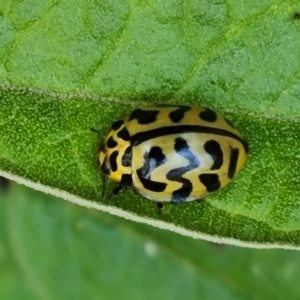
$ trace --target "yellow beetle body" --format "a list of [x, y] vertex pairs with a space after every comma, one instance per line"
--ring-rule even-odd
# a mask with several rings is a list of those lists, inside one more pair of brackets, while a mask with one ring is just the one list
[[99, 151], [99, 165], [103, 174], [120, 185], [113, 191], [116, 195], [121, 189], [132, 186], [137, 193], [151, 200], [161, 203], [180, 203], [201, 199], [227, 185], [241, 170], [247, 158], [248, 146], [246, 141], [241, 135], [221, 114], [210, 109], [198, 106], [182, 105], [160, 105], [133, 110], [131, 114], [120, 121], [114, 122]]

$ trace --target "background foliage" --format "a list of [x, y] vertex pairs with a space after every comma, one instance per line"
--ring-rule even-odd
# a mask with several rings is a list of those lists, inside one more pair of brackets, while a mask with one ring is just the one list
[[245, 249], [226, 245], [217, 245], [185, 237], [166, 231], [129, 221], [93, 210], [85, 209], [21, 186], [13, 185], [5, 193], [1, 190], [0, 201], [0, 298], [9, 300], [18, 298], [34, 300], [39, 299], [133, 299], [184, 299], [226, 299], [299, 299], [300, 289], [298, 282], [300, 274], [300, 258], [297, 251]]

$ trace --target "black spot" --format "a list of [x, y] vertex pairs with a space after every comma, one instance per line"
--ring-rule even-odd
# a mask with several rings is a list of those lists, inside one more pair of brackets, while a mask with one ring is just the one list
[[183, 106], [179, 106], [179, 108], [177, 110], [170, 112], [169, 116], [172, 122], [177, 123], [181, 121], [184, 117], [185, 113], [191, 109], [191, 107], [182, 105]]
[[124, 124], [124, 120], [118, 120], [120, 121], [113, 122], [111, 126], [111, 130], [112, 128], [115, 132], [116, 131]]
[[233, 125], [230, 120], [228, 120], [225, 116], [224, 119], [225, 121], [230, 127], [235, 128]]
[[109, 175], [110, 171], [109, 167], [106, 161], [104, 161], [100, 167], [101, 172], [106, 175]]
[[191, 182], [187, 179], [182, 177], [185, 173], [196, 168], [200, 166], [200, 162], [195, 155], [191, 152], [187, 143], [183, 138], [179, 137], [175, 139], [175, 143], [174, 148], [178, 155], [182, 156], [189, 161], [189, 165], [184, 167], [177, 168], [170, 171], [166, 174], [166, 178], [171, 181], [176, 181], [183, 184], [180, 188], [172, 193], [172, 197], [171, 202], [178, 203], [185, 202], [187, 197], [189, 196], [192, 191], [193, 187]]
[[232, 149], [231, 147], [230, 161], [228, 171], [228, 176], [231, 180], [234, 176], [236, 171], [237, 163], [239, 155], [239, 149]]
[[144, 125], [146, 125], [155, 122], [159, 113], [159, 111], [157, 110], [146, 110], [136, 109], [131, 113], [129, 117], [129, 121], [131, 121], [134, 119], [136, 119], [139, 124]]
[[199, 177], [200, 182], [205, 186], [208, 192], [212, 192], [217, 191], [220, 187], [221, 186], [218, 175], [216, 174], [200, 174]]
[[294, 12], [293, 19], [296, 20], [300, 20], [300, 13], [296, 12], [295, 14]]
[[211, 141], [207, 141], [204, 146], [205, 151], [211, 156], [213, 160], [213, 164], [211, 168], [209, 169], [213, 170], [217, 170], [220, 169], [223, 163], [223, 153], [221, 147], [219, 143], [213, 140], [209, 140]]
[[117, 159], [119, 152], [117, 151], [115, 151], [110, 155], [109, 159], [111, 170], [114, 172], [116, 172], [118, 167], [117, 166]]
[[217, 120], [217, 116], [216, 112], [213, 111], [213, 110], [206, 108], [205, 107], [205, 111], [200, 112], [199, 115], [200, 119], [202, 119], [204, 121], [211, 122], [215, 122]]
[[130, 146], [125, 149], [127, 150], [125, 150], [121, 160], [122, 161], [122, 165], [125, 167], [129, 167], [131, 166], [131, 162], [132, 150], [131, 146]]
[[138, 176], [140, 181], [146, 189], [156, 192], [160, 192], [164, 191], [167, 185], [166, 183], [156, 182], [151, 180], [151, 174], [155, 168], [156, 168], [165, 163], [166, 159], [165, 155], [163, 153], [161, 148], [156, 146], [152, 147], [148, 153], [145, 153], [144, 158], [145, 161], [144, 164], [141, 168], [136, 171], [137, 175]]
[[117, 134], [117, 136], [125, 141], [129, 141], [130, 140], [130, 136], [128, 131], [126, 127], [124, 126]]
[[110, 137], [109, 138], [106, 143], [106, 146], [109, 148], [115, 148], [117, 146], [117, 142], [114, 140], [112, 136]]
[[182, 137], [178, 137], [174, 139], [176, 140], [175, 141], [174, 148], [176, 152], [184, 151], [189, 150], [189, 147], [185, 139], [181, 138]]
[[157, 166], [158, 166], [164, 163], [166, 158], [164, 154], [163, 153], [161, 148], [157, 146], [155, 146], [151, 148], [148, 154], [148, 158], [152, 160], [152, 159], [156, 160]]
[[123, 174], [121, 178], [120, 184], [121, 184], [126, 187], [130, 187], [132, 184], [132, 178], [131, 174]]
[[144, 164], [140, 170], [141, 170], [141, 174], [144, 178], [149, 179], [150, 179], [152, 171], [156, 168], [165, 163], [166, 159], [165, 155], [163, 153], [161, 148], [157, 146], [155, 146], [151, 148], [149, 152], [144, 155], [144, 160], [145, 160]]

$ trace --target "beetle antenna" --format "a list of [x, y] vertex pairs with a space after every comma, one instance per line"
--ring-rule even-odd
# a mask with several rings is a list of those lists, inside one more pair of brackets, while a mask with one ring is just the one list
[[100, 138], [100, 134], [98, 130], [94, 128], [90, 128], [90, 131], [95, 133], [99, 136], [97, 137]]

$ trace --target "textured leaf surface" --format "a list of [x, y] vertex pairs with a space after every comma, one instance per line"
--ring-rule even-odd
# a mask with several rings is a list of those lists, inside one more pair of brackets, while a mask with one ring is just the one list
[[20, 186], [14, 185], [7, 195], [0, 194], [0, 266], [0, 299], [8, 299], [88, 299], [102, 298], [107, 299], [155, 299], [159, 298], [170, 299], [218, 299], [221, 294], [223, 299], [298, 299], [300, 294], [298, 279], [300, 275], [298, 252], [279, 250], [263, 250], [245, 249], [229, 246], [218, 246], [129, 221], [92, 210], [82, 208]]
[[102, 202], [140, 216], [164, 221], [197, 233], [267, 245], [300, 246], [300, 191], [299, 154], [300, 132], [299, 125], [300, 23], [296, 15], [300, 8], [299, 1], [280, 1], [272, 0], [239, 4], [235, 1], [167, 1], [163, 2], [115, 1], [36, 1], [4, 1], [0, 3], [0, 137], [0, 169], [4, 172], [79, 196], [87, 200], [100, 202], [101, 185], [95, 165], [98, 138], [89, 131], [90, 126], [96, 128], [104, 135], [112, 121], [122, 117], [130, 110], [142, 104], [179, 101], [199, 104], [218, 109], [226, 115], [249, 141], [251, 153], [246, 167], [236, 181], [223, 191], [208, 198], [201, 204], [170, 206], [159, 217], [152, 202], [135, 196], [129, 191], [115, 199], [106, 199]]

